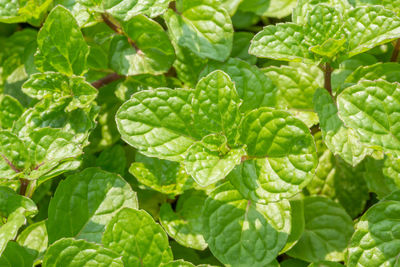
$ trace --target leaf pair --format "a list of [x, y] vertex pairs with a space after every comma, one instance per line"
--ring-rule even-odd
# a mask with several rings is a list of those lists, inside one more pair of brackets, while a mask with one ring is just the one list
[[[302, 61], [308, 63], [318, 63], [323, 60], [328, 62], [337, 59], [341, 60], [364, 52], [376, 46], [400, 37], [400, 19], [390, 11], [385, 9], [380, 6], [367, 6], [352, 8], [339, 9], [323, 4], [306, 5], [313, 10], [297, 14], [297, 24], [293, 23], [287, 23], [267, 26], [253, 38], [250, 48], [250, 53], [256, 56], [288, 61]], [[298, 9], [301, 10], [302, 3], [299, 3]]]

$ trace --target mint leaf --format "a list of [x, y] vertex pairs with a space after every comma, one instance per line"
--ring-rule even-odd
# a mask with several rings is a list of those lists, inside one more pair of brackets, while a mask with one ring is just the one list
[[229, 149], [227, 146], [227, 140], [225, 136], [219, 135], [208, 135], [198, 142], [192, 145], [188, 150], [186, 158], [183, 163], [188, 174], [192, 176], [193, 178], [200, 186], [205, 187], [210, 185], [226, 177], [236, 165], [240, 164], [242, 156], [246, 155], [244, 148], [237, 148]]
[[106, 12], [110, 14], [114, 17], [120, 20], [128, 20], [135, 16], [135, 15], [142, 14], [146, 15], [152, 18], [160, 15], [164, 13], [168, 6], [171, 0], [140, 0], [136, 1], [122, 0], [103, 0], [102, 4]]
[[293, 23], [280, 23], [282, 24], [271, 25], [267, 26], [253, 38], [249, 49], [249, 53], [258, 57], [269, 58], [277, 60], [293, 61], [298, 62], [313, 63], [314, 58], [311, 52], [310, 53], [301, 26]]
[[210, 73], [216, 70], [221, 70], [228, 74], [234, 83], [237, 93], [242, 100], [240, 107], [240, 112], [246, 112], [259, 107], [275, 107], [276, 103], [276, 89], [271, 80], [262, 73], [262, 71], [255, 66], [239, 59], [231, 58], [224, 63], [216, 62], [211, 62], [206, 66], [201, 74], [202, 76]]
[[158, 158], [177, 161], [182, 160], [186, 151], [196, 140], [198, 135], [194, 132], [192, 119], [193, 109], [191, 103], [193, 91], [182, 89], [158, 89], [156, 90], [139, 92], [133, 95], [131, 99], [126, 102], [121, 106], [116, 115], [117, 126], [123, 140], [136, 148], [143, 154], [147, 156], [157, 156]]
[[147, 157], [139, 153], [137, 153], [135, 157], [135, 162], [130, 166], [129, 171], [140, 183], [164, 194], [173, 195], [177, 195], [183, 193], [184, 190], [191, 188], [193, 184], [193, 180], [185, 171], [183, 166], [176, 162]]
[[[128, 183], [119, 176], [115, 174], [109, 173], [96, 168], [88, 168], [81, 172], [70, 176], [59, 185], [55, 193], [54, 198], [51, 199], [49, 207], [49, 218], [47, 222], [47, 228], [49, 239], [49, 243], [53, 243], [59, 239], [65, 237], [74, 237], [94, 242], [100, 243], [106, 224], [115, 216], [115, 214], [124, 207], [138, 208], [136, 193], [132, 191]], [[67, 220], [64, 218], [71, 218], [75, 216], [75, 220]]]
[[24, 267], [30, 267], [34, 264], [33, 260], [34, 260], [31, 255], [27, 252], [27, 250], [22, 247], [17, 243], [13, 241], [12, 241], [8, 243], [6, 248], [2, 254], [0, 258], [0, 265], [6, 267], [11, 267], [15, 266]]
[[349, 57], [366, 51], [378, 45], [400, 37], [400, 19], [392, 12], [379, 6], [369, 6], [365, 7], [358, 7], [351, 10], [346, 14], [348, 18], [344, 26], [344, 30], [348, 37], [348, 49]]
[[345, 124], [356, 131], [361, 141], [371, 147], [379, 148], [387, 152], [396, 155], [400, 155], [400, 133], [397, 128], [398, 114], [400, 110], [400, 104], [399, 100], [400, 88], [396, 83], [392, 84], [382, 80], [376, 81], [362, 81], [358, 84], [345, 89], [338, 97], [338, 103], [339, 115]]
[[73, 267], [92, 265], [104, 267], [108, 266], [113, 267], [120, 267], [124, 266], [119, 255], [112, 251], [104, 248], [97, 244], [88, 242], [84, 240], [77, 240], [70, 238], [63, 238], [51, 245], [44, 256], [43, 262], [43, 266], [48, 267], [53, 267], [58, 266], [60, 263]]
[[217, 70], [209, 74], [205, 77], [199, 80], [195, 89], [192, 103], [194, 114], [194, 125], [202, 136], [214, 133], [221, 133], [227, 136], [230, 143], [236, 136], [234, 129], [237, 128], [240, 120], [239, 113], [239, 107], [241, 103], [236, 91], [234, 83], [226, 73]]
[[304, 201], [305, 231], [300, 239], [297, 243], [287, 254], [293, 257], [301, 259], [306, 261], [313, 262], [324, 260], [339, 261], [343, 260], [343, 252], [347, 245], [353, 232], [353, 223], [350, 217], [340, 205], [327, 198], [315, 196], [305, 198]]
[[86, 72], [86, 60], [89, 53], [89, 49], [84, 39], [75, 19], [69, 11], [61, 6], [56, 6], [50, 13], [38, 34], [37, 41], [39, 50], [35, 57], [35, 64], [40, 71], [57, 71], [70, 76], [74, 74], [80, 75]]
[[29, 96], [36, 99], [51, 98], [57, 100], [62, 97], [68, 96], [72, 96], [73, 99], [66, 109], [70, 111], [77, 108], [83, 108], [90, 107], [91, 103], [94, 101], [97, 95], [97, 90], [92, 86], [86, 82], [84, 78], [75, 76], [69, 77], [60, 73], [46, 72], [48, 73], [40, 73], [31, 75], [30, 79], [22, 85], [22, 91]]
[[48, 239], [47, 230], [46, 226], [45, 221], [41, 221], [30, 225], [20, 233], [17, 239], [18, 244], [26, 250], [35, 260], [42, 256], [47, 249], [48, 245]]
[[[178, 14], [170, 9], [163, 15], [166, 22], [172, 40], [177, 44], [186, 47], [199, 56], [204, 58], [208, 58], [220, 61], [226, 60], [231, 52], [233, 37], [233, 29], [231, 20], [226, 10], [221, 7], [218, 3], [212, 1], [202, 0], [190, 1], [192, 0], [182, 0], [178, 2], [177, 9]], [[213, 31], [207, 30], [212, 27]]]
[[[224, 264], [233, 264], [245, 266], [258, 265], [262, 266], [267, 265], [273, 261], [285, 244], [290, 231], [290, 204], [285, 200], [277, 203], [259, 204], [246, 199], [228, 182], [214, 189], [207, 199], [202, 214], [204, 226], [204, 233], [205, 239], [214, 255]], [[258, 251], [263, 251], [263, 253], [258, 253]], [[254, 235], [256, 230], [258, 234]]]
[[[393, 266], [397, 265], [397, 256], [400, 251], [398, 243], [397, 229], [398, 211], [400, 204], [398, 201], [389, 200], [378, 203], [367, 210], [367, 211], [356, 225], [356, 230], [351, 239], [348, 250], [348, 255], [346, 258], [346, 262], [347, 266], [380, 266], [384, 265]], [[383, 229], [388, 229], [386, 230], [393, 234], [387, 235]]]
[[30, 164], [30, 157], [27, 149], [23, 141], [22, 141], [16, 136], [10, 132], [4, 130], [0, 132], [0, 176], [9, 179], [11, 179], [17, 176], [21, 175], [21, 172], [28, 168]]
[[180, 244], [186, 247], [203, 250], [208, 246], [203, 237], [202, 222], [203, 217], [199, 216], [198, 211], [202, 209], [207, 196], [204, 192], [191, 190], [192, 191], [187, 191], [179, 197], [175, 212], [169, 203], [165, 203], [161, 206], [160, 213], [160, 223], [169, 235]]
[[273, 82], [277, 89], [277, 102], [276, 106], [281, 109], [286, 109], [302, 121], [309, 127], [318, 123], [318, 118], [313, 109], [312, 99], [316, 89], [323, 86], [323, 73], [319, 68], [309, 65], [298, 63], [299, 64], [288, 66], [274, 67], [274, 66], [263, 69], [263, 71]]
[[19, 195], [15, 193], [12, 189], [2, 186], [0, 186], [0, 218], [2, 219], [2, 223], [0, 226], [0, 256], [6, 248], [9, 241], [14, 239], [17, 235], [19, 228], [26, 224], [26, 219], [33, 216], [37, 214], [38, 210], [34, 202], [30, 199]]
[[14, 121], [15, 121], [20, 117], [24, 110], [23, 106], [22, 106], [18, 100], [11, 96], [7, 95], [0, 95], [0, 128], [4, 129], [8, 129], [12, 128]]
[[244, 196], [254, 201], [264, 203], [290, 197], [297, 193], [311, 181], [317, 164], [317, 158], [314, 141], [306, 125], [288, 113], [284, 111], [273, 110], [269, 108], [261, 108], [247, 114], [241, 125], [241, 142], [247, 146], [247, 155], [248, 159], [240, 165], [236, 167], [230, 176], [232, 182]]
[[129, 20], [122, 23], [122, 28], [127, 37], [121, 36], [115, 36], [110, 43], [110, 66], [118, 73], [124, 75], [134, 75], [146, 73], [157, 74], [166, 73], [171, 66], [175, 58], [173, 46], [169, 40], [167, 34], [159, 24], [143, 15], [138, 15], [133, 17]]
[[127, 208], [124, 208], [116, 214], [116, 215], [109, 223], [103, 236], [102, 241], [105, 247], [114, 251], [121, 255], [124, 265], [133, 266], [158, 266], [172, 260], [172, 253], [168, 243], [168, 238], [161, 226], [154, 222], [153, 218], [146, 212], [142, 210], [135, 210]]
[[362, 79], [374, 81], [375, 80], [382, 79], [392, 83], [399, 81], [400, 67], [397, 63], [388, 62], [386, 63], [378, 63], [371, 65], [358, 68], [348, 76], [345, 82], [349, 84], [357, 84]]
[[356, 134], [355, 129], [350, 128], [345, 126], [345, 124], [339, 116], [337, 107], [332, 98], [326, 90], [322, 89], [318, 89], [314, 96], [314, 108], [317, 112], [319, 117], [321, 130], [325, 144], [334, 155], [338, 155], [349, 164], [355, 166], [364, 159], [365, 156], [372, 153], [371, 149], [361, 143], [360, 137]]

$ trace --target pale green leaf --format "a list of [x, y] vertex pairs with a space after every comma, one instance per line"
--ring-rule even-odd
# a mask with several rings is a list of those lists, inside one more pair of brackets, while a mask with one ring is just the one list
[[175, 260], [177, 261], [172, 261], [161, 265], [161, 267], [194, 267], [196, 266], [192, 264], [192, 263], [181, 260]]
[[220, 70], [216, 70], [209, 74], [198, 82], [193, 96], [192, 103], [194, 114], [194, 127], [198, 129], [199, 134], [203, 136], [214, 133], [220, 133], [227, 136], [229, 144], [235, 139], [237, 134], [235, 130], [240, 122], [239, 109], [241, 102], [236, 91], [235, 85], [227, 74]]
[[164, 14], [164, 18], [168, 27], [171, 38], [177, 44], [186, 47], [201, 57], [213, 59], [220, 61], [226, 60], [230, 54], [232, 48], [233, 34], [233, 26], [229, 14], [218, 2], [211, 0], [182, 0], [178, 2], [177, 9], [178, 14], [171, 10], [169, 10]]
[[261, 108], [247, 114], [241, 125], [241, 142], [247, 146], [247, 160], [233, 170], [230, 175], [231, 181], [246, 198], [262, 203], [268, 203], [268, 202], [290, 197], [299, 192], [311, 181], [318, 163], [317, 158], [314, 141], [306, 125], [285, 111], [280, 111], [267, 108]]
[[75, 76], [69, 77], [61, 73], [49, 72], [44, 73], [39, 73], [31, 75], [29, 79], [22, 85], [22, 91], [29, 96], [36, 99], [51, 98], [56, 101], [61, 97], [68, 96], [72, 97], [71, 103], [68, 105], [67, 110], [70, 111], [76, 108], [84, 108], [89, 107], [92, 102], [96, 99], [97, 91], [93, 86], [86, 82], [84, 78]]
[[48, 239], [47, 230], [46, 226], [45, 221], [41, 221], [30, 225], [20, 233], [17, 239], [18, 244], [24, 248], [35, 260], [42, 256], [47, 249], [48, 245]]
[[139, 153], [136, 153], [135, 160], [130, 166], [129, 171], [140, 183], [164, 194], [168, 194], [177, 195], [183, 193], [184, 190], [191, 188], [194, 182], [192, 178], [186, 173], [183, 166], [176, 162], [147, 157]]
[[86, 72], [86, 60], [89, 53], [89, 49], [84, 39], [76, 20], [68, 10], [61, 6], [56, 6], [50, 13], [38, 34], [37, 40], [39, 51], [35, 57], [35, 63], [40, 71], [57, 71], [69, 75], [80, 75]]
[[290, 232], [290, 207], [289, 202], [285, 200], [276, 203], [262, 204], [258, 204], [252, 201], [246, 199], [228, 182], [216, 188], [207, 199], [203, 211], [202, 216], [204, 219], [204, 236], [212, 252], [222, 263], [237, 266], [265, 266], [277, 257], [278, 253], [284, 246]]
[[27, 149], [23, 141], [9, 131], [4, 130], [0, 132], [0, 177], [8, 179], [11, 179], [19, 175], [30, 166], [30, 157]]
[[349, 84], [355, 84], [362, 80], [362, 79], [374, 81], [375, 80], [382, 79], [387, 81], [391, 83], [396, 82], [400, 82], [400, 64], [392, 62], [380, 63], [382, 62], [371, 65], [359, 67], [346, 78], [345, 82]]
[[83, 266], [92, 267], [120, 267], [124, 266], [122, 261], [119, 255], [112, 251], [104, 248], [97, 244], [88, 242], [85, 240], [77, 240], [70, 238], [64, 238], [51, 245], [44, 256], [43, 263], [43, 267], [79, 267]]
[[325, 89], [319, 88], [314, 95], [314, 108], [318, 114], [320, 123], [321, 130], [325, 144], [334, 155], [338, 155], [349, 164], [354, 166], [363, 160], [365, 156], [372, 153], [372, 150], [362, 144], [360, 139], [354, 129], [346, 127], [343, 121], [338, 117], [338, 109], [329, 93]]
[[158, 89], [139, 92], [135, 94], [126, 102], [120, 107], [116, 115], [117, 126], [123, 140], [145, 155], [170, 160], [182, 160], [188, 148], [195, 142], [200, 139], [196, 133], [194, 133], [192, 117], [193, 111], [191, 100], [193, 96], [193, 91], [181, 89]]
[[243, 101], [240, 107], [241, 112], [249, 111], [261, 107], [275, 107], [276, 103], [276, 89], [271, 80], [262, 73], [262, 71], [255, 66], [239, 59], [231, 58], [224, 63], [214, 62], [210, 62], [206, 67], [201, 74], [203, 76], [216, 70], [222, 70], [230, 76], [235, 85], [238, 95]]
[[253, 38], [250, 46], [249, 53], [258, 57], [276, 59], [274, 60], [292, 61], [310, 63], [314, 62], [312, 53], [308, 51], [309, 46], [306, 42], [302, 27], [293, 23], [281, 23], [279, 24], [267, 26]]
[[242, 148], [235, 148], [229, 149], [227, 146], [227, 140], [225, 136], [217, 135], [208, 135], [198, 142], [192, 145], [189, 149], [186, 158], [183, 163], [188, 174], [192, 176], [195, 181], [202, 187], [205, 187], [225, 178], [232, 170], [237, 165], [241, 163], [241, 159], [245, 154], [245, 150]]
[[270, 78], [277, 88], [277, 102], [276, 107], [280, 109], [285, 109], [292, 113], [296, 117], [303, 121], [308, 127], [318, 123], [318, 115], [314, 112], [313, 107], [312, 99], [316, 89], [323, 86], [323, 72], [316, 66], [299, 63], [294, 66], [288, 66], [274, 67], [274, 66], [263, 69], [263, 72]]
[[105, 228], [107, 224], [115, 215], [120, 210], [126, 207], [134, 208], [138, 208], [136, 193], [132, 191], [130, 185], [118, 175], [106, 172], [96, 168], [88, 168], [81, 172], [70, 176], [59, 184], [54, 196], [50, 201], [47, 227], [50, 244], [63, 237], [74, 237], [99, 243], [102, 237]]
[[156, 223], [148, 213], [142, 210], [136, 210], [125, 208], [118, 212], [109, 223], [103, 236], [102, 241], [103, 245], [121, 255], [124, 265], [133, 267], [138, 266], [149, 266], [149, 267], [161, 265], [163, 263], [167, 263], [173, 259], [171, 250], [168, 243], [168, 237], [160, 225]]
[[38, 211], [36, 206], [34, 202], [30, 199], [19, 195], [14, 191], [8, 187], [0, 186], [0, 219], [2, 219], [2, 224], [0, 224], [0, 256], [6, 247], [8, 242], [16, 238], [19, 228], [23, 226], [26, 222], [26, 218], [36, 215]]
[[297, 3], [297, 0], [270, 0], [269, 3], [267, 11], [263, 13], [263, 16], [270, 17], [279, 18], [283, 18], [291, 14]]
[[299, 24], [299, 25], [303, 25], [307, 23], [307, 16], [309, 11], [313, 10], [314, 7], [319, 4], [324, 4], [328, 6], [332, 7], [339, 11], [339, 13], [343, 14], [347, 11], [352, 8], [348, 0], [298, 0], [297, 7], [293, 10], [292, 17], [293, 22]]
[[304, 199], [305, 230], [301, 238], [293, 248], [287, 252], [287, 255], [310, 262], [322, 261], [320, 260], [343, 261], [343, 253], [353, 233], [353, 223], [350, 216], [346, 212], [340, 205], [327, 198], [316, 196], [312, 197], [308, 197]]
[[181, 245], [187, 247], [200, 250], [204, 250], [208, 246], [203, 237], [202, 224], [203, 218], [197, 213], [202, 209], [207, 196], [204, 192], [191, 190], [192, 191], [187, 191], [179, 197], [175, 211], [174, 211], [169, 203], [166, 203], [161, 206], [160, 213], [160, 223], [169, 235]]
[[348, 127], [354, 129], [357, 133], [361, 141], [370, 147], [379, 148], [386, 152], [399, 156], [400, 154], [400, 85], [396, 83], [391, 84], [383, 80], [373, 81], [365, 81], [360, 82], [356, 85], [346, 88], [338, 97], [338, 104], [339, 116]]
[[343, 27], [347, 35], [348, 42], [347, 46], [349, 57], [362, 53], [374, 47], [400, 37], [400, 18], [395, 15], [395, 13], [389, 10], [382, 8], [382, 6], [364, 6], [352, 9], [346, 14], [347, 19]]
[[379, 203], [369, 208], [356, 225], [356, 230], [350, 242], [346, 259], [346, 263], [348, 267], [361, 266], [375, 267], [382, 266], [398, 266], [398, 256], [400, 252], [400, 243], [398, 231], [398, 225], [400, 210], [400, 202], [391, 200], [387, 200]]
[[0, 95], [0, 128], [7, 129], [8, 129], [12, 127], [14, 122], [15, 121], [21, 116], [24, 110], [23, 106], [20, 104], [18, 100], [11, 96], [7, 95]]
[[138, 0], [134, 1], [130, 0], [103, 0], [102, 4], [106, 12], [110, 14], [114, 17], [120, 20], [128, 20], [135, 16], [135, 15], [142, 14], [146, 15], [152, 18], [163, 14], [166, 10], [171, 0]]
[[129, 20], [122, 23], [122, 28], [127, 36], [115, 36], [110, 43], [110, 51], [109, 53], [110, 67], [120, 74], [125, 75], [134, 75], [147, 73], [156, 74], [161, 74], [167, 72], [174, 62], [175, 56], [174, 49], [169, 39], [167, 34], [159, 24], [143, 15], [138, 15], [133, 17]]

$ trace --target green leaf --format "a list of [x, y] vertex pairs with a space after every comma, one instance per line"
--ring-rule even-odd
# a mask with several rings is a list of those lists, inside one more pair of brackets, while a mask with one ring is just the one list
[[321, 262], [312, 263], [306, 267], [343, 267], [345, 266], [341, 264], [336, 262], [326, 261], [319, 261]]
[[168, 7], [171, 0], [139, 0], [135, 1], [125, 0], [103, 0], [102, 4], [106, 12], [110, 14], [114, 17], [120, 20], [124, 20], [126, 21], [137, 15], [142, 14], [146, 15], [152, 18], [156, 17], [164, 13]]
[[27, 149], [23, 141], [22, 141], [15, 135], [8, 131], [2, 130], [0, 133], [0, 177], [10, 179], [20, 175], [22, 171], [26, 170], [30, 165], [30, 157]]
[[191, 101], [193, 94], [192, 90], [178, 89], [163, 89], [144, 91], [132, 95], [131, 99], [124, 103], [119, 109], [116, 115], [116, 122], [122, 139], [130, 145], [134, 147], [143, 154], [147, 156], [176, 161], [182, 160], [187, 149], [195, 142], [200, 139], [194, 131], [192, 119], [193, 109], [191, 105]]
[[241, 11], [252, 12], [256, 14], [261, 16], [265, 12], [267, 11], [269, 6], [270, 2], [269, 0], [249, 0], [245, 1], [242, 1], [240, 5], [239, 4], [239, 8]]
[[199, 133], [203, 136], [214, 133], [220, 133], [225, 135], [230, 143], [235, 139], [237, 132], [233, 129], [237, 128], [240, 121], [239, 108], [241, 102], [236, 91], [235, 85], [227, 74], [220, 70], [216, 70], [209, 74], [198, 82], [193, 97], [192, 103], [194, 114], [194, 127], [198, 129]]
[[251, 40], [254, 36], [254, 34], [249, 32], [235, 32], [234, 35], [233, 40], [233, 44], [231, 54], [230, 56], [233, 58], [238, 58], [243, 60], [251, 64], [255, 64], [257, 62], [257, 58], [254, 56], [249, 54], [248, 51], [250, 46], [250, 42]]
[[96, 99], [97, 91], [93, 86], [86, 82], [84, 78], [75, 76], [69, 77], [60, 73], [48, 72], [46, 73], [39, 73], [31, 75], [28, 81], [23, 84], [22, 91], [29, 96], [36, 99], [51, 98], [55, 101], [62, 97], [71, 96], [72, 100], [66, 109], [70, 111], [77, 108], [85, 108], [90, 106], [92, 102]]
[[293, 248], [287, 252], [288, 255], [299, 259], [311, 262], [315, 262], [323, 260], [338, 261], [343, 260], [343, 252], [349, 241], [353, 232], [353, 223], [350, 217], [340, 205], [327, 198], [316, 196], [311, 197], [305, 197], [304, 202], [305, 230], [301, 238]]
[[14, 121], [16, 121], [22, 114], [24, 110], [23, 106], [20, 104], [18, 100], [11, 96], [7, 95], [0, 95], [0, 128], [7, 129], [12, 128]]
[[50, 13], [38, 34], [37, 40], [39, 52], [35, 55], [35, 64], [40, 71], [57, 71], [70, 76], [74, 74], [80, 75], [86, 72], [86, 62], [89, 52], [89, 48], [85, 41], [78, 25], [76, 21], [70, 12], [62, 6], [56, 6]]
[[[171, 38], [176, 44], [186, 47], [199, 56], [204, 58], [208, 58], [220, 61], [225, 61], [231, 53], [233, 37], [233, 28], [231, 20], [226, 10], [217, 2], [210, 0], [182, 0], [178, 2], [177, 9], [178, 14], [169, 9], [164, 15], [164, 18], [168, 27]], [[209, 29], [213, 29], [211, 32]]]
[[264, 15], [262, 16], [281, 18], [283, 18], [291, 14], [293, 9], [296, 7], [297, 1], [298, 0], [270, 0], [269, 3], [268, 10], [262, 14]]
[[186, 158], [183, 163], [188, 174], [192, 176], [195, 181], [202, 187], [205, 187], [225, 178], [232, 170], [237, 165], [241, 163], [241, 159], [245, 154], [245, 150], [242, 148], [237, 148], [229, 149], [227, 146], [227, 140], [225, 136], [219, 135], [207, 135], [200, 141], [192, 145], [189, 149]]
[[176, 195], [183, 193], [183, 191], [192, 187], [193, 180], [185, 171], [183, 166], [176, 162], [147, 157], [139, 153], [136, 153], [135, 160], [130, 166], [129, 171], [140, 183], [164, 194], [171, 195], [169, 194]]
[[211, 193], [207, 199], [202, 213], [205, 239], [214, 255], [224, 264], [232, 264], [236, 266], [267, 266], [278, 254], [280, 250], [284, 247], [290, 231], [290, 207], [289, 202], [285, 200], [276, 203], [260, 204], [254, 202], [246, 199], [229, 183], [225, 183], [218, 187]]
[[400, 8], [400, 1], [398, 0], [356, 0], [356, 4], [357, 6], [364, 5], [380, 5], [384, 6], [387, 9], [394, 11], [398, 14], [399, 14]]
[[136, 210], [125, 208], [118, 212], [108, 224], [102, 240], [103, 245], [121, 255], [125, 266], [158, 266], [172, 260], [172, 253], [168, 243], [168, 237], [160, 225], [156, 223], [148, 213], [142, 210]]
[[293, 23], [282, 23], [274, 25], [268, 25], [253, 38], [249, 49], [249, 53], [258, 57], [267, 58], [278, 60], [311, 63], [313, 62], [313, 55], [308, 49], [309, 47], [307, 43], [301, 26]]
[[12, 241], [7, 244], [6, 250], [5, 248], [4, 252], [1, 254], [0, 261], [0, 266], [5, 267], [32, 267], [34, 262], [33, 263], [34, 259], [27, 251], [27, 250], [22, 247], [17, 243], [13, 241]]
[[340, 158], [333, 155], [322, 142], [320, 134], [316, 134], [315, 137], [317, 145], [319, 157], [319, 164], [316, 170], [315, 176], [307, 187], [308, 192], [312, 195], [321, 195], [326, 196], [340, 203], [351, 217], [354, 218], [363, 212], [367, 201], [369, 198], [369, 193], [367, 185], [364, 179], [364, 164], [360, 164], [355, 167], [351, 166]]
[[286, 109], [302, 121], [309, 127], [318, 123], [318, 115], [314, 112], [313, 107], [312, 99], [316, 89], [323, 86], [323, 73], [319, 68], [315, 66], [299, 63], [293, 66], [282, 66], [278, 68], [273, 66], [263, 69], [263, 71], [273, 82], [277, 89], [277, 102], [276, 107], [282, 109]]
[[348, 48], [349, 57], [362, 53], [372, 48], [400, 37], [400, 18], [395, 15], [395, 13], [389, 10], [382, 8], [382, 6], [367, 6], [365, 7], [358, 7], [350, 10], [347, 14], [347, 19], [343, 27], [343, 28], [347, 35], [348, 45], [347, 50]]
[[290, 197], [299, 192], [311, 181], [318, 163], [317, 158], [314, 141], [306, 125], [285, 111], [280, 111], [267, 108], [261, 108], [247, 114], [241, 125], [241, 142], [247, 146], [247, 160], [235, 168], [230, 175], [230, 179], [237, 189], [247, 198], [257, 202], [264, 203]]
[[235, 85], [238, 95], [243, 101], [240, 107], [240, 111], [243, 112], [249, 111], [261, 107], [275, 107], [276, 103], [276, 89], [271, 80], [262, 73], [262, 71], [255, 66], [239, 59], [231, 58], [224, 63], [214, 62], [210, 62], [206, 67], [201, 74], [203, 76], [216, 70], [222, 70], [230, 76]]
[[95, 126], [94, 118], [97, 116], [97, 107], [92, 107], [89, 110], [77, 109], [67, 112], [66, 109], [71, 102], [71, 97], [63, 97], [54, 102], [50, 99], [45, 98], [39, 102], [33, 107], [25, 111], [19, 119], [14, 124], [12, 130], [22, 138], [28, 138], [31, 132], [39, 128], [59, 128], [74, 135], [74, 141], [76, 142], [83, 143], [87, 138], [90, 132]]
[[292, 18], [293, 22], [299, 24], [299, 25], [303, 25], [307, 23], [307, 16], [309, 11], [312, 10], [317, 5], [322, 3], [330, 7], [332, 7], [339, 11], [339, 13], [343, 14], [347, 11], [352, 8], [348, 0], [321, 0], [317, 1], [313, 0], [298, 0], [297, 6], [293, 11]]
[[192, 263], [181, 260], [175, 260], [177, 261], [172, 261], [168, 263], [162, 264], [161, 267], [194, 267], [196, 266], [192, 264]]
[[23, 226], [26, 222], [26, 218], [35, 216], [38, 211], [36, 206], [34, 202], [30, 199], [19, 195], [9, 188], [8, 187], [0, 186], [0, 219], [2, 219], [2, 223], [0, 225], [0, 256], [6, 248], [8, 242], [16, 238], [19, 228]]
[[73, 237], [99, 243], [107, 224], [115, 215], [120, 210], [126, 207], [134, 208], [138, 208], [136, 193], [132, 191], [130, 185], [118, 175], [106, 172], [96, 168], [88, 168], [81, 172], [70, 176], [59, 184], [54, 196], [50, 201], [47, 227], [49, 239], [49, 243], [53, 243], [57, 240], [63, 237]]
[[72, 267], [88, 266], [109, 267], [120, 267], [124, 266], [122, 261], [119, 255], [112, 251], [104, 248], [97, 244], [88, 242], [85, 240], [77, 240], [70, 238], [63, 238], [52, 244], [46, 252], [43, 261], [43, 267], [69, 266]]
[[360, 136], [359, 138], [354, 129], [346, 127], [345, 124], [338, 115], [338, 109], [329, 93], [324, 89], [320, 88], [315, 93], [313, 103], [314, 101], [314, 108], [318, 114], [320, 123], [321, 130], [325, 144], [334, 155], [338, 155], [349, 164], [355, 166], [364, 159], [365, 156], [372, 153], [372, 150], [361, 143]]
[[122, 23], [123, 30], [127, 36], [115, 36], [110, 43], [110, 50], [109, 54], [110, 66], [118, 73], [124, 75], [134, 75], [147, 73], [156, 74], [161, 74], [167, 72], [172, 65], [175, 58], [174, 49], [169, 39], [167, 34], [159, 24], [143, 15], [138, 15], [133, 17], [128, 21]]
[[289, 250], [298, 242], [302, 235], [305, 229], [304, 208], [304, 204], [302, 199], [291, 199], [290, 201], [289, 199], [291, 210], [291, 231], [288, 237], [286, 244], [282, 250], [281, 249], [280, 254], [284, 253]]
[[29, 147], [28, 147], [33, 168], [29, 173], [28, 179], [38, 179], [59, 165], [66, 161], [73, 160], [83, 153], [82, 145], [74, 141], [74, 135], [60, 129], [48, 128], [40, 128], [30, 133], [29, 138]]
[[342, 18], [338, 11], [335, 9], [326, 5], [321, 4], [315, 6], [307, 15], [307, 23], [305, 29], [305, 37], [308, 44], [312, 46], [321, 45], [325, 42], [330, 39], [343, 39], [343, 33], [341, 29], [342, 25]]
[[96, 160], [96, 165], [106, 171], [116, 173], [122, 176], [125, 174], [126, 161], [126, 157], [124, 148], [120, 145], [114, 145], [114, 146], [107, 148], [100, 153]]
[[350, 242], [346, 259], [346, 263], [348, 267], [359, 266], [377, 267], [380, 266], [396, 266], [398, 263], [398, 255], [400, 252], [398, 229], [398, 225], [400, 206], [400, 202], [390, 200], [381, 202], [369, 208], [356, 225], [356, 230]]
[[44, 254], [47, 249], [48, 245], [48, 238], [46, 225], [45, 221], [41, 221], [30, 225], [20, 233], [17, 239], [18, 244], [26, 250], [33, 258], [35, 260], [39, 258]]
[[389, 156], [385, 156], [383, 160], [378, 160], [368, 157], [365, 162], [365, 167], [364, 178], [368, 187], [370, 191], [376, 193], [378, 198], [381, 199], [387, 196], [391, 193], [395, 191], [400, 189], [400, 160]]
[[398, 156], [400, 155], [400, 128], [398, 127], [400, 110], [400, 86], [396, 83], [392, 84], [382, 80], [376, 81], [362, 81], [355, 85], [345, 89], [338, 97], [338, 102], [339, 116], [348, 127], [354, 129], [357, 133], [361, 141], [370, 147], [379, 148], [388, 153], [392, 153]]
[[204, 192], [191, 190], [192, 191], [187, 191], [179, 197], [175, 212], [169, 203], [165, 203], [161, 206], [160, 213], [160, 222], [163, 227], [170, 236], [183, 246], [199, 250], [203, 250], [208, 246], [203, 237], [202, 224], [203, 218], [197, 213], [202, 209], [207, 196]]
[[368, 66], [362, 66], [358, 68], [348, 76], [345, 82], [351, 84], [357, 84], [362, 79], [374, 81], [375, 80], [382, 79], [387, 81], [391, 83], [396, 82], [400, 82], [400, 66], [398, 63], [390, 62], [382, 63], [381, 62]]

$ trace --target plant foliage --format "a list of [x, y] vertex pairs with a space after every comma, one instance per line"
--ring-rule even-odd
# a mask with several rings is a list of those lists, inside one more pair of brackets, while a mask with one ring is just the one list
[[21, 267], [43, 266], [182, 267], [206, 266], [359, 267], [400, 266], [400, 64], [400, 1], [347, 0], [41, 0], [0, 0], [0, 209], [0, 266]]

